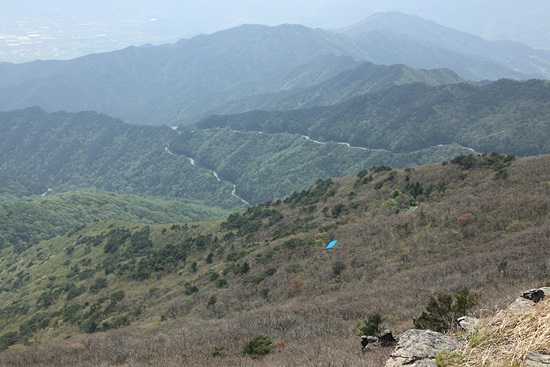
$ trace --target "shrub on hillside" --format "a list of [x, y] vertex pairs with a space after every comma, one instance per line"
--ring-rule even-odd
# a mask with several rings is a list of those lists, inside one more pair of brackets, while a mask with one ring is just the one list
[[440, 332], [448, 330], [456, 326], [458, 317], [464, 316], [475, 306], [479, 303], [480, 297], [478, 294], [470, 293], [467, 288], [463, 288], [453, 296], [448, 294], [442, 294], [431, 297], [425, 309], [418, 318], [413, 318], [414, 327], [418, 329], [428, 329]]
[[457, 221], [460, 227], [464, 227], [471, 223], [473, 219], [473, 215], [469, 213], [468, 213], [460, 215], [457, 219]]
[[97, 278], [94, 283], [90, 286], [89, 291], [90, 293], [95, 294], [99, 292], [102, 289], [107, 287], [107, 280], [104, 278]]
[[262, 335], [257, 335], [245, 345], [242, 351], [243, 355], [247, 355], [253, 357], [260, 357], [269, 354], [272, 350], [274, 346], [272, 340], [268, 336]]
[[341, 261], [337, 261], [332, 265], [333, 275], [334, 277], [338, 277], [346, 268], [346, 264]]
[[359, 335], [376, 336], [381, 332], [381, 326], [384, 320], [384, 319], [381, 315], [376, 313], [368, 316], [364, 318], [359, 321]]
[[[498, 171], [502, 171], [506, 167], [510, 165], [515, 158], [515, 156], [511, 155], [504, 155], [494, 152], [490, 154], [477, 155], [479, 154], [460, 155], [451, 160], [449, 163], [457, 165], [464, 170], [469, 170], [478, 167], [488, 166], [493, 168], [493, 170]], [[503, 171], [501, 175], [507, 174]], [[499, 177], [502, 178], [507, 178], [505, 177]]]

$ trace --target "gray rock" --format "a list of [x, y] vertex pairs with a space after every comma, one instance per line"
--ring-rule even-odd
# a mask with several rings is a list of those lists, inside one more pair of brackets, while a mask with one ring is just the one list
[[406, 331], [400, 338], [397, 345], [386, 362], [385, 367], [397, 367], [405, 365], [415, 367], [431, 367], [435, 366], [435, 358], [438, 353], [444, 350], [453, 350], [458, 348], [458, 342], [454, 339], [437, 332], [429, 330], [418, 330], [415, 329]]
[[457, 321], [460, 327], [465, 331], [473, 331], [480, 320], [477, 318], [472, 317], [468, 316], [465, 316], [458, 318]]
[[362, 335], [361, 338], [361, 344], [362, 350], [364, 353], [367, 349], [369, 344], [373, 344], [378, 342], [378, 338], [373, 336]]
[[373, 344], [378, 342], [378, 338], [374, 336], [368, 336], [366, 337], [369, 344]]
[[391, 358], [386, 362], [385, 367], [399, 367], [403, 366], [412, 367], [437, 367], [435, 359], [423, 359], [410, 362], [408, 359], [400, 357]]
[[525, 359], [525, 366], [528, 367], [546, 367], [550, 366], [550, 355], [546, 355], [534, 352], [527, 352]]
[[522, 297], [519, 297], [508, 307], [508, 311], [515, 313], [525, 313], [530, 311], [534, 308], [535, 304], [534, 302], [528, 299]]

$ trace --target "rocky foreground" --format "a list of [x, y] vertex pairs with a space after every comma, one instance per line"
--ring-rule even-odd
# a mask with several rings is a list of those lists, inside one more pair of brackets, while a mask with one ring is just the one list
[[397, 344], [385, 365], [387, 367], [398, 367], [402, 366], [413, 367], [458, 366], [516, 366], [539, 367], [550, 366], [550, 296], [550, 286], [527, 291], [506, 309], [499, 312], [492, 317], [480, 320], [470, 317], [461, 318], [459, 322], [464, 330], [451, 336], [428, 330], [409, 330], [401, 335]]

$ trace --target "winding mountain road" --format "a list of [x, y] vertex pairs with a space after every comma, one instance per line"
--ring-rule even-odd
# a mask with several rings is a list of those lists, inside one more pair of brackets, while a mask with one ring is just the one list
[[[328, 141], [322, 141], [316, 140], [306, 135], [299, 135], [308, 141], [312, 142], [319, 145], [325, 145], [331, 143], [345, 146], [349, 149], [355, 149], [373, 152], [377, 152], [394, 153], [386, 149], [376, 148], [369, 148], [357, 146], [351, 146], [351, 144], [346, 142]], [[227, 127], [221, 128], [214, 128], [202, 129], [203, 131], [214, 130], [227, 130], [231, 132], [242, 133], [244, 134], [249, 133], [254, 133], [270, 135], [278, 135], [274, 134], [265, 133], [261, 131], [243, 131], [232, 129]], [[196, 163], [193, 158], [181, 155], [174, 154], [168, 146], [164, 148], [168, 154], [175, 156], [181, 156], [189, 160], [192, 165], [196, 167]], [[239, 199], [244, 203], [248, 205], [252, 205], [241, 197], [236, 194], [236, 186], [234, 183], [231, 195]], [[210, 170], [215, 178], [219, 181], [223, 181], [215, 170]], [[176, 126], [170, 126], [175, 133], [181, 134], [181, 133]], [[475, 153], [476, 153], [474, 149], [466, 147], [463, 147]], [[444, 146], [443, 144], [439, 144], [435, 147], [439, 148]]]
[[378, 148], [376, 149], [363, 147], [355, 146], [351, 146], [350, 143], [345, 142], [327, 141], [329, 142], [320, 141], [313, 139], [310, 137], [306, 135], [300, 135], [307, 140], [320, 145], [324, 145], [330, 142], [335, 144], [342, 145], [343, 145], [350, 149], [355, 149], [374, 152], [378, 151], [392, 153], [392, 152], [385, 149]]
[[167, 145], [165, 148], [165, 151], [169, 154], [173, 156], [178, 156], [172, 152]]
[[[170, 150], [169, 146], [165, 146], [164, 150], [169, 154], [172, 156], [176, 157], [180, 157], [184, 158], [188, 160], [192, 166], [203, 168], [208, 168], [199, 166], [193, 158], [184, 155], [176, 154]], [[236, 190], [236, 184], [229, 182], [234, 185], [230, 194], [240, 200], [247, 205], [252, 206], [250, 203], [243, 198], [237, 195]], [[212, 174], [215, 179], [219, 182], [223, 181], [222, 180], [217, 172], [213, 170], [208, 169]], [[171, 127], [173, 131], [178, 132], [176, 133], [181, 134], [181, 132], [177, 130], [177, 127]]]

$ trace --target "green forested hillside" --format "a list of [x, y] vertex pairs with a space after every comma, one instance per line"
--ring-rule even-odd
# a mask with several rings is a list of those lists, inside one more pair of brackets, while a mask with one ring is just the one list
[[252, 110], [282, 110], [301, 109], [316, 106], [323, 106], [334, 105], [348, 100], [353, 97], [387, 89], [393, 86], [418, 82], [430, 85], [451, 84], [465, 81], [451, 71], [443, 69], [437, 70], [428, 70], [414, 69], [401, 64], [386, 66], [365, 62], [357, 67], [343, 72], [323, 82], [308, 88], [293, 89], [271, 94], [261, 94], [241, 100], [231, 100], [223, 107], [211, 112], [224, 115]]
[[3, 174], [38, 182], [56, 192], [91, 187], [118, 193], [146, 195], [169, 198], [180, 198], [200, 201], [213, 207], [235, 208], [244, 207], [241, 201], [231, 195], [232, 186], [229, 182], [217, 180], [209, 170], [191, 165], [186, 158], [174, 156], [166, 149], [171, 139], [177, 135], [176, 131], [166, 126], [158, 127], [131, 125], [95, 112], [85, 112], [74, 114], [62, 112], [48, 113], [38, 108], [0, 113], [0, 168]]
[[203, 128], [226, 127], [236, 130], [262, 131], [269, 133], [289, 132], [311, 136], [313, 140], [347, 142], [353, 146], [386, 150], [396, 153], [411, 152], [437, 145], [455, 143], [483, 152], [497, 151], [520, 155], [531, 155], [550, 152], [550, 145], [546, 137], [550, 136], [550, 83], [538, 80], [521, 82], [503, 79], [489, 84], [477, 85], [463, 83], [440, 86], [430, 86], [420, 83], [397, 86], [381, 92], [363, 95], [334, 106], [282, 112], [255, 111], [231, 116], [212, 116], [199, 122], [198, 126]]
[[20, 178], [12, 177], [0, 174], [0, 202], [7, 200], [20, 198], [30, 196], [36, 195], [40, 195], [44, 194], [48, 192], [48, 188], [44, 185], [39, 183], [28, 181]]
[[[429, 147], [412, 152], [396, 153], [382, 149], [364, 149], [350, 148], [344, 144], [332, 142], [328, 143], [314, 142], [292, 131], [295, 127], [291, 125], [287, 128], [293, 133], [274, 133], [242, 132], [229, 129], [212, 129], [198, 130], [194, 128], [181, 129], [182, 134], [177, 136], [170, 144], [170, 148], [173, 152], [193, 158], [202, 165], [216, 170], [222, 179], [229, 180], [237, 185], [239, 195], [251, 203], [256, 204], [288, 195], [292, 192], [309, 186], [319, 179], [349, 175], [374, 166], [388, 165], [394, 167], [404, 167], [437, 162], [449, 159], [459, 154], [468, 154], [470, 150], [456, 144]], [[286, 121], [293, 123], [295, 119]], [[247, 123], [244, 119], [238, 121]]]
[[116, 194], [94, 191], [86, 191], [78, 190], [39, 198], [20, 200], [12, 200], [0, 204], [0, 247], [14, 246], [19, 253], [29, 246], [35, 245], [40, 241], [64, 234], [84, 224], [100, 220], [123, 220], [136, 223], [156, 223], [195, 222], [221, 219], [230, 213], [214, 207], [210, 208], [191, 202], [184, 202], [180, 200], [163, 200], [158, 198]]
[[258, 111], [226, 116], [215, 115], [202, 120], [194, 127], [179, 128], [135, 126], [91, 112], [75, 114], [59, 113], [49, 114], [37, 108], [0, 114], [0, 122], [4, 132], [0, 138], [0, 156], [3, 174], [37, 182], [57, 192], [79, 188], [93, 187], [111, 192], [197, 200], [211, 206], [234, 210], [247, 205], [241, 199], [253, 204], [282, 197], [314, 183], [317, 179], [347, 175], [375, 166], [405, 167], [448, 160], [459, 154], [496, 151], [522, 156], [550, 153], [548, 140], [550, 112], [550, 83], [543, 81], [501, 81], [479, 85], [463, 83], [431, 86], [421, 83], [406, 84], [352, 98], [338, 105], [276, 112]]
[[[349, 178], [320, 180], [307, 190], [230, 215], [222, 223], [146, 225], [110, 221], [89, 223], [61, 237], [42, 242], [17, 254], [13, 248], [1, 249], [0, 348], [13, 350], [0, 354], [0, 365], [28, 366], [31, 359], [34, 366], [78, 364], [82, 366], [132, 364], [142, 366], [160, 361], [165, 365], [225, 365], [264, 366], [276, 362], [283, 365], [304, 365], [315, 356], [320, 363], [345, 359], [348, 366], [383, 365], [384, 348], [377, 354], [361, 354], [357, 335], [360, 319], [375, 314], [383, 316], [383, 325], [396, 333], [413, 326], [412, 319], [420, 314], [432, 295], [455, 293], [464, 288], [481, 296], [480, 310], [509, 303], [520, 291], [547, 281], [548, 236], [550, 232], [548, 192], [550, 156], [522, 159], [495, 154], [460, 156], [444, 164], [393, 170], [387, 167], [365, 170]], [[281, 351], [253, 360], [241, 354], [244, 345], [258, 335], [265, 335]], [[339, 239], [334, 251], [324, 251], [327, 241]], [[52, 346], [31, 346], [57, 340]], [[185, 357], [181, 355], [181, 345], [185, 345]]]
[[158, 127], [130, 125], [103, 115], [89, 112], [75, 114], [65, 113], [48, 113], [37, 108], [0, 113], [0, 127], [4, 132], [0, 137], [0, 154], [2, 173], [40, 182], [55, 192], [91, 187], [111, 192], [195, 200], [209, 206], [234, 210], [247, 207], [241, 198], [253, 204], [282, 197], [310, 185], [320, 178], [348, 175], [366, 168], [381, 165], [404, 166], [443, 161], [469, 150], [453, 144], [400, 154], [382, 150], [351, 149], [341, 144], [321, 144], [310, 141], [292, 131], [279, 134], [240, 133], [228, 130], [202, 130], [195, 128], [182, 128], [175, 130], [165, 126]]

